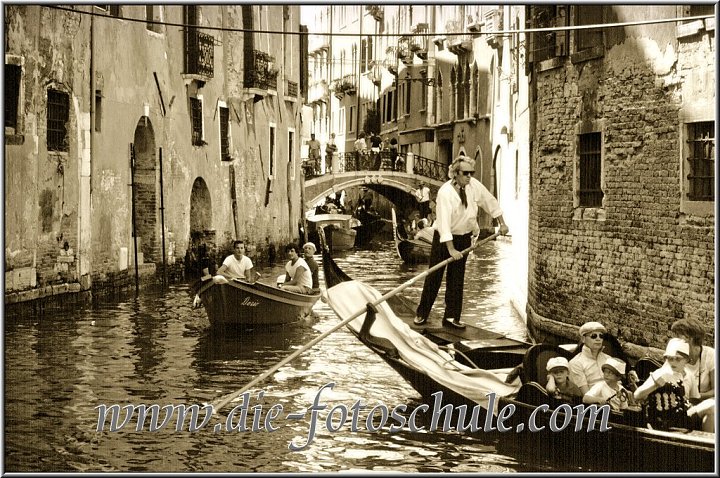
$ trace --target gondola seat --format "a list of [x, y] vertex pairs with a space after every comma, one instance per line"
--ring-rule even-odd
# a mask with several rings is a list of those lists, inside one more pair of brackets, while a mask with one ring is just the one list
[[547, 373], [546, 366], [549, 359], [558, 356], [564, 357], [569, 360], [572, 356], [570, 352], [558, 346], [550, 344], [535, 344], [527, 351], [523, 359], [522, 368], [522, 383], [535, 382], [544, 388], [547, 383]]

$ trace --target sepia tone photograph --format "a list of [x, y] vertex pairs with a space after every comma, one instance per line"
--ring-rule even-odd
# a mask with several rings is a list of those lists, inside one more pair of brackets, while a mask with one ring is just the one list
[[4, 2], [4, 145], [3, 474], [70, 473], [449, 473], [496, 474], [716, 473], [716, 197], [716, 4], [416, 4], [77, 4]]

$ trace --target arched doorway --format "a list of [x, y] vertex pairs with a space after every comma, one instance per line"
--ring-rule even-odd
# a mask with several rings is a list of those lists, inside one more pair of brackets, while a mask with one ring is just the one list
[[154, 132], [149, 118], [143, 115], [137, 124], [134, 135], [134, 148], [135, 158], [134, 181], [135, 195], [134, 199], [135, 217], [135, 229], [139, 247], [139, 251], [143, 253], [143, 262], [160, 262], [157, 224], [158, 224], [158, 167], [155, 150]]
[[186, 271], [191, 277], [202, 276], [204, 268], [211, 268], [216, 252], [216, 241], [215, 232], [212, 228], [212, 201], [208, 186], [203, 178], [197, 177], [193, 184], [190, 199], [190, 221], [188, 249], [186, 255]]

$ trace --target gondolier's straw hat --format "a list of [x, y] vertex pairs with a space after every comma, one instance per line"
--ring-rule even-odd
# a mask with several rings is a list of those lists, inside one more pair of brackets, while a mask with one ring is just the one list
[[316, 251], [316, 248], [313, 242], [308, 242], [303, 245], [303, 249], [306, 247], [310, 247], [312, 251], [313, 255]]

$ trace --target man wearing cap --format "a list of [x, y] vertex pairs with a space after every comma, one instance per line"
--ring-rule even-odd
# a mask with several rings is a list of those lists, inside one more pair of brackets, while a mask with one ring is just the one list
[[583, 397], [583, 403], [590, 404], [594, 403], [601, 404], [609, 404], [613, 410], [622, 410], [627, 408], [631, 394], [621, 385], [621, 381], [626, 369], [626, 363], [613, 357], [609, 357], [608, 359], [601, 367], [603, 375], [603, 381], [594, 384]]
[[311, 273], [312, 283], [312, 287], [313, 291], [319, 290], [319, 279], [318, 275], [319, 267], [313, 256], [316, 252], [316, 248], [312, 242], [308, 242], [303, 245], [303, 257], [309, 268]]
[[603, 381], [603, 373], [600, 367], [611, 357], [603, 352], [602, 353], [604, 336], [607, 330], [601, 323], [593, 321], [583, 324], [580, 328], [579, 332], [583, 346], [581, 352], [579, 353], [569, 361], [570, 379], [576, 384], [583, 394], [587, 393], [592, 386], [597, 383]]
[[572, 402], [583, 396], [582, 391], [569, 379], [569, 364], [566, 358], [558, 356], [550, 358], [545, 366], [548, 373], [548, 379], [546, 389], [552, 397], [566, 401]]

